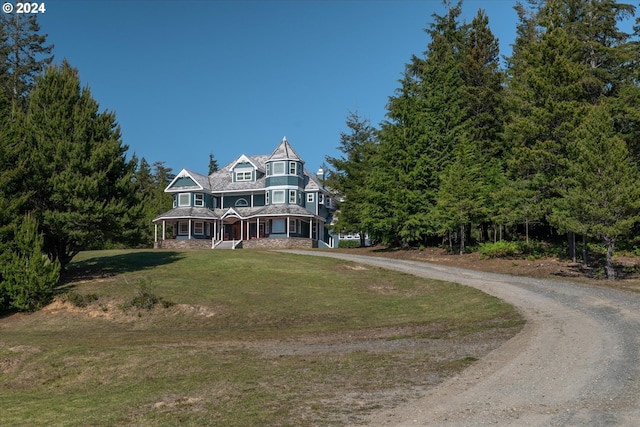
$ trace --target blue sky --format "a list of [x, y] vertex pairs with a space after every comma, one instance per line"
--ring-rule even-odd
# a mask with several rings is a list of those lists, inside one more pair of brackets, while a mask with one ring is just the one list
[[[55, 62], [65, 58], [79, 71], [83, 84], [88, 86], [101, 107], [115, 112], [130, 154], [135, 153], [151, 162], [162, 161], [176, 172], [184, 167], [201, 173], [207, 173], [209, 152], [213, 153], [221, 167], [241, 155], [269, 154], [285, 136], [304, 160], [308, 169], [315, 172], [327, 155], [338, 156], [339, 133], [346, 130], [345, 120], [348, 112], [356, 110], [376, 127], [384, 119], [386, 102], [396, 89], [405, 65], [413, 54], [422, 54], [430, 40], [423, 30], [431, 22], [433, 13], [445, 14], [440, 0], [323, 0], [256, 1], [188, 0], [46, 0], [46, 12], [38, 17], [42, 31], [54, 45]], [[466, 0], [463, 4], [463, 16], [469, 22], [481, 7], [487, 12], [493, 32], [500, 39], [503, 56], [510, 54], [516, 26], [515, 0]]]

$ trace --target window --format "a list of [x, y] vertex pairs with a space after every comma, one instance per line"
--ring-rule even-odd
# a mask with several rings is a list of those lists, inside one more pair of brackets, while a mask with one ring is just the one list
[[284, 175], [285, 173], [285, 162], [274, 162], [272, 165], [272, 174], [275, 175]]
[[297, 220], [295, 219], [291, 219], [289, 220], [289, 224], [290, 230], [289, 228], [290, 233], [297, 233]]
[[245, 207], [249, 206], [249, 204], [247, 200], [243, 198], [239, 198], [235, 203], [235, 206], [238, 207]]
[[286, 224], [284, 219], [273, 219], [272, 222], [271, 229], [271, 233], [275, 234], [280, 233], [285, 233], [286, 231], [285, 226]]
[[266, 191], [265, 194], [265, 205], [269, 205], [269, 193], [270, 195], [269, 191]]
[[318, 202], [319, 204], [323, 204], [324, 202], [324, 195], [323, 193], [319, 193], [318, 196]]
[[173, 208], [176, 208], [177, 206], [177, 197], [175, 194], [173, 197]]
[[285, 191], [283, 190], [273, 190], [272, 195], [272, 203], [275, 204], [280, 204], [285, 203]]
[[292, 175], [297, 175], [297, 163], [295, 162], [290, 162], [289, 167], [289, 174]]
[[307, 203], [313, 203], [315, 199], [314, 197], [314, 193], [307, 193]]
[[204, 207], [204, 194], [200, 194], [198, 193], [194, 195], [194, 206], [200, 207]]
[[252, 181], [253, 177], [252, 171], [241, 171], [235, 173], [236, 179], [234, 180], [239, 181]]
[[289, 204], [296, 204], [296, 190], [289, 190]]
[[185, 206], [190, 206], [190, 193], [180, 193], [178, 196], [178, 206], [182, 207]]
[[180, 235], [187, 235], [188, 233], [188, 222], [179, 222], [178, 233]]
[[204, 223], [202, 222], [194, 222], [194, 234], [199, 235], [203, 235], [204, 233]]

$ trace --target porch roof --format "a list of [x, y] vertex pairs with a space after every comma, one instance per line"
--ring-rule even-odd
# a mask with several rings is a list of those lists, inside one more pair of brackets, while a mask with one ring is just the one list
[[199, 207], [181, 207], [170, 210], [153, 219], [153, 223], [164, 220], [190, 219], [213, 220], [218, 220], [227, 217], [234, 217], [246, 220], [258, 217], [273, 217], [290, 216], [312, 218], [325, 222], [325, 219], [312, 213], [301, 206], [295, 205], [267, 205], [269, 206], [251, 207], [241, 207], [212, 209]]

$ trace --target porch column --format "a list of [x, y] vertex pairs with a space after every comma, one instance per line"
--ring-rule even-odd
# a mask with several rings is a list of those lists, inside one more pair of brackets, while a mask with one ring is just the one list
[[244, 222], [245, 221], [241, 220], [241, 233], [240, 240], [244, 240]]
[[217, 220], [214, 220], [213, 225], [213, 236], [214, 240], [217, 240]]
[[154, 242], [157, 243], [158, 239], [158, 228], [157, 223], [154, 223]]
[[311, 240], [313, 236], [313, 218], [310, 219], [309, 237]]
[[256, 220], [256, 239], [260, 239], [261, 238], [260, 233], [260, 229], [259, 225], [260, 225], [259, 217], [257, 217]]
[[166, 224], [165, 220], [163, 220], [162, 225], [162, 240], [164, 241], [166, 238]]
[[250, 238], [250, 221], [247, 221], [246, 225], [247, 235], [247, 240], [251, 239]]
[[188, 238], [190, 241], [191, 237], [191, 219], [189, 219], [188, 222]]
[[290, 236], [290, 219], [287, 215], [286, 219], [286, 223], [287, 237], [288, 239]]

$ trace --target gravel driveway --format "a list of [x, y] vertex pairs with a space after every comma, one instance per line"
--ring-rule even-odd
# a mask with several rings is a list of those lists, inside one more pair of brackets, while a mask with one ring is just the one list
[[565, 282], [518, 277], [467, 270], [425, 263], [337, 253], [305, 251], [286, 251], [307, 255], [328, 256], [400, 271], [418, 276], [454, 282], [474, 287], [519, 307], [527, 321], [523, 331], [504, 345], [456, 376], [431, 390], [424, 397], [388, 411], [374, 414], [368, 422], [373, 426], [472, 426], [485, 424], [522, 426], [640, 426], [640, 294], [591, 287]]

